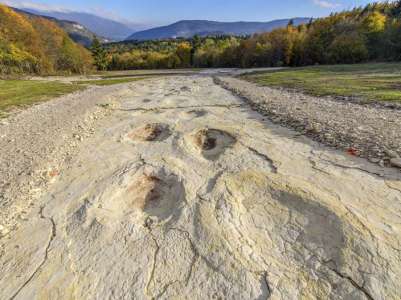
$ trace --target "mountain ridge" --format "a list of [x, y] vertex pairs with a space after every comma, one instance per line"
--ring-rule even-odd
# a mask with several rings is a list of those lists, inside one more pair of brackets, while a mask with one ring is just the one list
[[166, 26], [157, 27], [134, 33], [125, 40], [144, 40], [176, 38], [180, 37], [189, 38], [195, 35], [215, 35], [215, 33], [233, 35], [248, 35], [257, 33], [270, 31], [277, 28], [286, 26], [292, 19], [295, 26], [309, 22], [311, 18], [296, 17], [298, 18], [273, 20], [266, 22], [250, 22], [246, 21], [228, 22], [224, 22], [205, 20], [182, 20]]
[[103, 37], [97, 35], [91, 31], [83, 25], [77, 22], [66, 20], [58, 19], [53, 17], [42, 15], [36, 14], [26, 11], [22, 9], [12, 7], [12, 9], [18, 13], [24, 14], [28, 16], [40, 17], [54, 22], [58, 24], [61, 28], [67, 32], [71, 39], [80, 44], [88, 48], [92, 43], [95, 37], [99, 39], [101, 43], [106, 43], [111, 41]]
[[136, 29], [132, 26], [127, 25], [123, 23], [114, 20], [88, 13], [84, 12], [65, 11], [45, 11], [29, 8], [23, 8], [24, 11], [34, 14], [43, 16], [52, 17], [60, 20], [64, 20], [76, 22], [82, 25], [98, 36], [104, 37], [104, 38], [116, 41], [123, 40], [129, 36], [135, 31], [143, 28], [143, 26]]

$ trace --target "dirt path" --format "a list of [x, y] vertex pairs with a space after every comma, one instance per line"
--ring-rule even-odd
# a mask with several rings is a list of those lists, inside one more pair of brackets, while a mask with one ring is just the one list
[[0, 245], [0, 299], [321, 299], [399, 299], [401, 268], [401, 178], [399, 170], [381, 167], [324, 147], [291, 130], [272, 124], [239, 98], [215, 84], [212, 78], [203, 76], [149, 79], [119, 86], [93, 89], [33, 108], [0, 127], [2, 195], [1, 206], [2, 235]]

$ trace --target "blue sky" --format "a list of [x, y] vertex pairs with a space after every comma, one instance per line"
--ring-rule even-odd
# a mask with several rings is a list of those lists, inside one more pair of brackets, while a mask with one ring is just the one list
[[202, 19], [224, 21], [236, 21], [240, 20], [249, 21], [267, 21], [280, 18], [301, 17], [315, 17], [328, 15], [331, 12], [351, 8], [355, 6], [363, 5], [374, 1], [362, 0], [106, 0], [0, 0], [0, 2], [19, 7], [24, 6], [39, 7], [56, 10], [68, 9], [70, 10], [92, 12], [96, 14], [109, 17], [120, 20], [126, 20], [135, 23], [160, 24], [165, 24], [184, 19]]

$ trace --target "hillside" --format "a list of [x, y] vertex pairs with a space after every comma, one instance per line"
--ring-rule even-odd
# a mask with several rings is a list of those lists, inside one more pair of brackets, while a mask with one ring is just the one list
[[[86, 47], [89, 47], [92, 43], [95, 37], [97, 37], [98, 38], [100, 42], [105, 43], [110, 42], [110, 40], [97, 35], [84, 26], [76, 22], [64, 20], [60, 20], [52, 18], [61, 28], [65, 30], [74, 41]], [[47, 17], [50, 18], [52, 17]]]
[[76, 73], [82, 73], [87, 71], [91, 68], [92, 60], [90, 53], [82, 46], [77, 44], [69, 37], [67, 33], [54, 22], [50, 20], [32, 15], [21, 14], [4, 5], [0, 5], [0, 74], [25, 73], [34, 73], [47, 74], [59, 72]]
[[88, 13], [68, 11], [69, 12], [49, 11], [44, 11], [32, 9], [23, 9], [29, 12], [35, 14], [52, 17], [61, 20], [67, 20], [71, 21], [76, 22], [84, 26], [97, 35], [104, 37], [108, 39], [116, 41], [123, 40], [135, 31], [140, 30], [144, 27], [139, 25], [139, 27], [129, 26], [123, 23], [112, 20]]
[[[277, 28], [284, 27], [289, 23], [290, 19], [284, 19], [280, 20], [276, 20], [268, 22], [222, 22], [198, 20], [184, 20], [167, 26], [159, 27], [143, 31], [137, 32], [128, 37], [127, 40], [141, 40], [164, 39], [180, 37], [189, 38], [195, 35], [205, 36], [210, 35], [248, 35], [256, 33], [272, 31]], [[310, 18], [295, 18], [293, 20], [295, 26], [309, 22]]]
[[88, 48], [92, 43], [96, 36], [103, 44], [109, 42], [109, 40], [105, 38], [98, 36], [80, 23], [66, 20], [62, 20], [55, 18], [47, 16], [34, 14], [33, 13], [15, 8], [13, 8], [17, 13], [28, 14], [26, 15], [41, 17], [47, 19], [56, 23], [64, 30], [68, 33], [71, 39], [80, 44]]

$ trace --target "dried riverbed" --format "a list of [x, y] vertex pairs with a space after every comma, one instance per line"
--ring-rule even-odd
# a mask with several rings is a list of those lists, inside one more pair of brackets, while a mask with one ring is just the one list
[[272, 123], [243, 100], [217, 85], [208, 75], [151, 79], [112, 87], [94, 88], [31, 108], [0, 125], [1, 226], [0, 253], [0, 299], [236, 299], [399, 299], [401, 286], [401, 174], [398, 169], [384, 167], [324, 146], [296, 132]]

